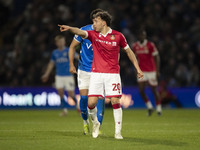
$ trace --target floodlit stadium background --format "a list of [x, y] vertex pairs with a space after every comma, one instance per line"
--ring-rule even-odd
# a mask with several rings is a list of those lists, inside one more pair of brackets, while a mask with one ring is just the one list
[[[139, 28], [145, 27], [148, 35], [148, 39], [154, 41], [159, 51], [161, 59], [161, 75], [160, 82], [165, 82], [172, 93], [177, 96], [183, 107], [195, 108], [200, 106], [200, 96], [199, 92], [200, 86], [200, 14], [199, 10], [200, 2], [196, 0], [191, 1], [187, 0], [180, 1], [164, 0], [159, 1], [151, 0], [124, 0], [123, 3], [119, 0], [102, 1], [94, 0], [81, 0], [77, 1], [71, 0], [54, 1], [50, 0], [6, 0], [8, 1], [0, 0], [0, 83], [0, 108], [16, 108], [20, 107], [49, 108], [58, 108], [60, 103], [59, 99], [55, 93], [55, 89], [51, 88], [54, 82], [54, 73], [52, 73], [49, 81], [45, 85], [41, 82], [40, 78], [48, 62], [52, 51], [55, 47], [54, 42], [55, 35], [60, 34], [57, 24], [66, 24], [79, 27], [90, 24], [89, 13], [94, 9], [101, 8], [110, 12], [113, 16], [113, 21], [112, 28], [121, 31], [125, 36], [130, 46], [137, 40], [135, 35]], [[122, 105], [124, 108], [133, 107], [143, 108], [145, 106], [138, 93], [134, 68], [127, 58], [126, 54], [122, 52], [120, 58], [121, 74], [123, 89]], [[72, 40], [73, 35], [69, 33], [63, 33], [66, 37], [68, 46]], [[69, 107], [73, 107], [74, 103], [70, 99], [66, 99], [69, 104]], [[146, 91], [152, 100], [152, 95], [149, 89]], [[172, 103], [169, 107], [174, 107]], [[76, 90], [77, 95], [78, 97], [78, 90]]]

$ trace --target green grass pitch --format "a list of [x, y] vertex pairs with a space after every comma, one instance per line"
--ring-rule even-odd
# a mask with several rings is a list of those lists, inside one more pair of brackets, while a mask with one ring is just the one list
[[96, 150], [100, 149], [107, 150], [148, 150], [200, 150], [200, 110], [196, 109], [164, 110], [162, 116], [158, 117], [154, 111], [153, 117], [146, 117], [146, 110], [140, 109], [142, 110], [132, 109], [123, 111], [123, 123], [122, 134], [124, 138], [123, 140], [114, 140], [114, 123], [112, 109], [106, 109], [102, 129], [102, 134], [97, 139], [93, 139], [92, 136], [84, 136], [82, 130], [82, 121], [80, 115], [74, 110], [70, 110], [68, 116], [64, 117], [58, 117], [60, 110], [0, 110], [0, 150], [77, 150]]

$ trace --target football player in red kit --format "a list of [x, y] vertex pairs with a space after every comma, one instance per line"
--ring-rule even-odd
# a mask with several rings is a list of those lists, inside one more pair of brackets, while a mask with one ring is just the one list
[[158, 83], [159, 71], [160, 60], [158, 51], [154, 43], [151, 42], [147, 40], [147, 36], [145, 31], [144, 30], [140, 30], [138, 34], [138, 40], [137, 42], [133, 44], [133, 50], [136, 55], [138, 59], [139, 65], [144, 74], [144, 78], [140, 79], [138, 79], [138, 82], [140, 94], [146, 105], [148, 110], [148, 116], [152, 116], [151, 115], [153, 111], [153, 107], [151, 101], [150, 101], [145, 93], [146, 82], [147, 84], [148, 82], [152, 90], [156, 103], [156, 110], [158, 115], [161, 115], [162, 112], [161, 101], [159, 94], [157, 90]]
[[126, 52], [130, 60], [136, 69], [138, 78], [143, 78], [143, 73], [139, 67], [137, 60], [134, 54], [127, 43], [125, 38], [123, 34], [110, 28], [111, 21], [111, 17], [109, 13], [105, 12], [100, 12], [95, 15], [93, 23], [95, 30], [85, 31], [72, 27], [64, 25], [59, 25], [61, 32], [69, 30], [69, 31], [82, 37], [88, 39], [92, 42], [93, 50], [93, 60], [90, 79], [89, 92], [88, 96], [89, 98], [88, 102], [89, 114], [93, 123], [93, 130], [92, 134], [93, 138], [97, 138], [98, 136], [100, 124], [97, 119], [96, 112], [97, 114], [96, 105], [99, 97], [105, 98], [110, 98], [113, 108], [113, 112], [115, 123], [115, 139], [124, 139], [121, 135], [122, 121], [122, 111], [120, 103], [120, 98], [122, 94], [121, 87], [121, 80], [119, 72], [120, 71], [119, 62], [119, 53], [121, 48]]

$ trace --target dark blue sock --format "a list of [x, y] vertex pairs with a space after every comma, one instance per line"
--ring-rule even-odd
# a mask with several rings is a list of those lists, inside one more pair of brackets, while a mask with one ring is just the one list
[[77, 101], [76, 97], [72, 97], [72, 98], [74, 101], [77, 106]]
[[88, 112], [87, 108], [88, 102], [88, 96], [81, 96], [80, 103], [80, 109], [83, 120], [87, 120], [88, 118]]
[[101, 99], [99, 99], [97, 103], [97, 116], [98, 120], [100, 123], [101, 125], [102, 123], [104, 114], [105, 104], [105, 100]]
[[64, 108], [62, 109], [67, 108], [67, 103], [66, 103], [64, 98], [65, 97], [61, 98], [61, 107]]

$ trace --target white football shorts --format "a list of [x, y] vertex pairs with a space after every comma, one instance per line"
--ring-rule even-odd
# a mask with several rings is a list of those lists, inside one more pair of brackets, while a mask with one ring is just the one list
[[63, 88], [68, 91], [74, 91], [75, 87], [74, 77], [72, 76], [55, 76], [55, 85], [57, 89]]
[[122, 96], [121, 79], [119, 74], [107, 73], [98, 73], [92, 72], [91, 75], [90, 79], [89, 92], [88, 97], [96, 96], [102, 98], [116, 97], [120, 97]]
[[83, 71], [78, 69], [78, 77], [77, 78], [78, 82], [78, 86], [79, 90], [85, 89], [89, 89], [89, 85], [90, 81], [91, 72], [89, 72]]
[[139, 83], [140, 82], [147, 82], [151, 85], [153, 86], [157, 86], [158, 84], [157, 77], [156, 76], [156, 72], [143, 72], [144, 76], [143, 79], [137, 79]]

